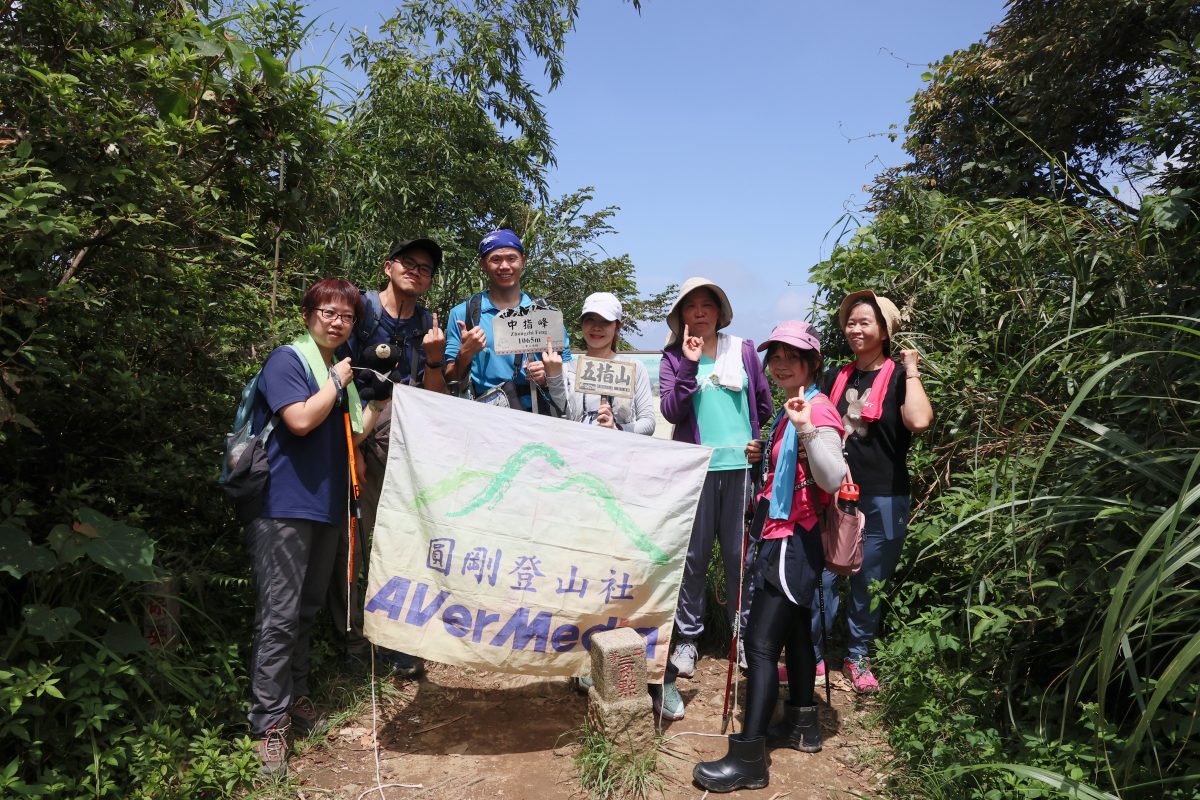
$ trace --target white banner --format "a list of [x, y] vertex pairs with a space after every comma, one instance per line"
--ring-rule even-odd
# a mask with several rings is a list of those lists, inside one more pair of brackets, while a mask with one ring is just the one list
[[646, 639], [649, 676], [661, 680], [693, 518], [711, 454], [710, 449], [500, 408], [399, 385], [394, 389], [390, 451], [372, 543], [364, 631], [375, 644], [440, 662], [492, 670], [545, 675], [585, 675], [590, 637], [599, 630], [632, 626]]

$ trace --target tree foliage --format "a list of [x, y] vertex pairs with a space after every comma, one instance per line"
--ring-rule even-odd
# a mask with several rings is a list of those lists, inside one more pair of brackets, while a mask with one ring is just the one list
[[1191, 0], [1012, 0], [1004, 21], [989, 32], [985, 40], [946, 56], [927, 73], [929, 84], [914, 98], [904, 146], [913, 161], [882, 176], [873, 194], [884, 205], [897, 178], [913, 175], [932, 187], [978, 200], [993, 196], [1054, 197], [1078, 204], [1098, 197], [1132, 211], [1137, 202], [1126, 203], [1112, 194], [1113, 175], [1162, 189], [1196, 187], [1195, 129], [1184, 115], [1165, 126], [1161, 123], [1196, 93], [1193, 68], [1200, 27], [1200, 9]]
[[[106, 797], [229, 797], [255, 773], [255, 759], [240, 722], [249, 636], [249, 570], [235, 525], [215, 484], [222, 440], [243, 384], [273, 345], [298, 331], [297, 299], [314, 277], [334, 273], [374, 285], [385, 250], [394, 239], [432, 233], [449, 246], [433, 305], [446, 308], [476, 280], [475, 243], [496, 222], [554, 219], [537, 259], [570, 283], [576, 267], [636, 305], [638, 294], [629, 259], [597, 259], [591, 237], [607, 232], [612, 209], [587, 214], [582, 192], [542, 211], [553, 144], [542, 108], [523, 70], [532, 56], [549, 65], [552, 82], [561, 77], [563, 38], [575, 23], [575, 2], [408, 2], [378, 40], [357, 39], [353, 58], [368, 74], [368, 91], [347, 107], [331, 105], [322, 72], [292, 63], [306, 32], [301, 3], [284, 0], [206, 3], [30, 0], [0, 5], [0, 358], [0, 700], [9, 712], [0, 726], [0, 794]], [[175, 652], [149, 646], [141, 633], [145, 609], [179, 589], [186, 633]], [[661, 302], [651, 297], [638, 313], [660, 313]], [[572, 215], [599, 222], [571, 227]]]
[[[1195, 266], [1200, 239], [1193, 120], [1198, 111], [1195, 4], [1163, 2], [1015, 2], [985, 42], [946, 57], [914, 102], [906, 147], [915, 160], [875, 184], [876, 216], [813, 270], [827, 308], [852, 289], [872, 287], [900, 303], [909, 332], [900, 341], [924, 351], [926, 381], [938, 418], [914, 457], [918, 501], [898, 585], [883, 601], [895, 627], [878, 649], [892, 743], [907, 764], [894, 778], [897, 796], [1192, 798], [1200, 784], [1196, 716], [1200, 669], [1197, 545], [1200, 540], [1200, 410], [1192, 388], [1200, 384], [1200, 293]], [[1114, 170], [1142, 177], [1148, 190], [1135, 207], [1110, 196], [1102, 181]]]

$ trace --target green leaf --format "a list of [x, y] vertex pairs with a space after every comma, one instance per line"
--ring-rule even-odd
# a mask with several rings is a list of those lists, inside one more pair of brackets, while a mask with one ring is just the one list
[[32, 152], [32, 142], [28, 139], [23, 139], [17, 146], [14, 152], [17, 159], [25, 160], [29, 158]]
[[172, 88], [162, 88], [155, 93], [155, 105], [161, 117], [182, 116], [186, 114], [188, 107], [188, 100], [186, 94]]
[[92, 561], [129, 579], [142, 581], [153, 580], [156, 576], [153, 568], [154, 544], [141, 530], [112, 519], [90, 508], [83, 508], [78, 512], [79, 522], [75, 529], [87, 536], [86, 553]]
[[53, 553], [46, 547], [33, 545], [27, 532], [8, 522], [0, 523], [0, 572], [6, 572], [16, 579], [30, 572], [43, 572], [52, 569], [57, 563]]
[[79, 611], [70, 607], [61, 607], [53, 608], [43, 605], [31, 605], [24, 608], [23, 613], [27, 630], [32, 634], [52, 643], [58, 642], [65, 638], [79, 622], [81, 618]]
[[73, 531], [69, 526], [61, 524], [55, 526], [48, 536], [48, 544], [56, 552], [60, 563], [72, 563], [86, 555], [88, 538]]
[[256, 47], [255, 52], [261, 65], [264, 79], [269, 86], [275, 88], [279, 86], [285, 74], [286, 68], [283, 62], [274, 56], [270, 51], [263, 47]]
[[213, 58], [221, 56], [225, 51], [225, 41], [218, 39], [197, 39], [192, 44], [195, 53], [208, 58]]

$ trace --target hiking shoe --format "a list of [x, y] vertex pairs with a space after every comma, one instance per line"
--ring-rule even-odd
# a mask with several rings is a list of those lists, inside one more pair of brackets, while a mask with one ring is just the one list
[[826, 677], [826, 666], [823, 659], [817, 662], [815, 676], [818, 681]]
[[255, 751], [260, 761], [259, 776], [263, 778], [282, 778], [287, 776], [287, 759], [288, 743], [291, 733], [291, 726], [286, 720], [281, 723], [267, 729], [255, 744]]
[[579, 677], [572, 677], [571, 682], [572, 688], [580, 694], [588, 694], [588, 690], [594, 685], [592, 679], [587, 676], [583, 676]]
[[777, 667], [778, 680], [781, 688], [790, 688], [788, 672], [785, 664], [779, 664]]
[[318, 715], [314, 705], [310, 698], [306, 696], [301, 696], [294, 701], [289, 711], [291, 718], [291, 734], [298, 738], [305, 738], [315, 729], [318, 723]]
[[878, 681], [870, 670], [869, 660], [865, 658], [856, 663], [848, 657], [844, 660], [843, 673], [851, 683], [855, 691], [860, 694], [876, 694], [879, 689]]
[[674, 721], [682, 720], [684, 716], [685, 704], [677, 688], [676, 683], [672, 681], [661, 685], [651, 684], [649, 686], [655, 716], [665, 720]]
[[[696, 663], [698, 656], [697, 649], [693, 641], [683, 639], [675, 648], [670, 658], [671, 663], [676, 669], [679, 677], [690, 678], [694, 677]], [[682, 708], [682, 702], [679, 707]]]
[[404, 678], [417, 678], [424, 674], [425, 669], [423, 659], [400, 652], [381, 648], [379, 657], [390, 669], [393, 675]]

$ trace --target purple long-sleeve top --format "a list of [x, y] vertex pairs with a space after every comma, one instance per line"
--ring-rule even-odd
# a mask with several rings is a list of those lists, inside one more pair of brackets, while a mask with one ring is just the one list
[[[699, 364], [684, 357], [681, 347], [674, 347], [664, 351], [660, 364], [659, 378], [662, 415], [674, 425], [673, 439], [677, 441], [700, 444], [700, 436], [692, 398], [699, 388], [696, 379]], [[771, 419], [774, 410], [769, 385], [757, 358], [754, 342], [743, 339], [742, 356], [748, 379], [749, 400], [748, 405], [751, 429], [757, 437], [763, 424]]]

